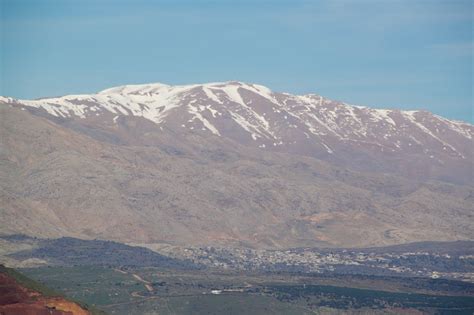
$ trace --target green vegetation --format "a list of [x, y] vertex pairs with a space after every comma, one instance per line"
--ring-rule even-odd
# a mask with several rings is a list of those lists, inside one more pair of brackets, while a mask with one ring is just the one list
[[44, 296], [50, 297], [63, 296], [63, 294], [53, 290], [32, 279], [13, 269], [0, 265], [0, 272], [8, 275], [14, 279], [22, 286], [26, 288], [40, 293]]
[[105, 312], [79, 300], [71, 298], [62, 293], [62, 290], [55, 290], [39, 282], [34, 280], [27, 276], [11, 268], [8, 268], [0, 264], [0, 273], [4, 273], [8, 275], [14, 279], [22, 286], [26, 288], [40, 293], [46, 297], [61, 297], [78, 304], [83, 308], [91, 312], [92, 315], [105, 315]]
[[474, 311], [474, 297], [464, 296], [450, 296], [404, 293], [381, 291], [362, 289], [343, 287], [314, 285], [276, 285], [267, 287], [267, 289], [275, 294], [279, 300], [288, 302], [311, 298], [313, 303], [317, 303], [317, 305], [343, 309], [358, 309], [366, 307], [375, 308], [395, 307], [423, 309], [436, 309], [440, 311], [449, 311], [464, 312], [471, 315]]
[[[450, 295], [448, 291], [441, 294], [422, 294], [416, 290], [407, 289], [401, 292], [390, 292], [386, 289], [395, 284], [393, 278], [388, 278], [384, 283], [379, 277], [373, 290], [345, 286], [349, 283], [345, 279], [330, 280], [339, 282], [334, 285], [316, 284], [327, 279], [306, 277], [304, 281], [313, 281], [313, 284], [302, 284], [300, 279], [289, 275], [253, 274], [197, 271], [172, 270], [152, 267], [142, 268], [117, 269], [97, 266], [77, 266], [75, 267], [46, 267], [24, 270], [27, 274], [45, 283], [52, 288], [76, 299], [84, 301], [108, 312], [116, 314], [238, 314], [246, 313], [261, 314], [306, 314], [329, 310], [337, 313], [349, 310], [367, 314], [379, 314], [402, 309], [421, 310], [436, 314], [471, 314], [474, 310], [474, 299], [472, 295], [460, 296]], [[406, 281], [399, 278], [400, 283]]]
[[137, 305], [125, 305], [116, 307], [114, 310], [121, 314], [133, 313], [160, 314], [226, 314], [230, 315], [237, 314], [284, 314], [293, 315], [312, 314], [311, 310], [295, 305], [281, 302], [272, 297], [259, 295], [241, 295], [236, 294], [232, 295], [208, 295], [186, 296], [163, 298], [145, 301]]

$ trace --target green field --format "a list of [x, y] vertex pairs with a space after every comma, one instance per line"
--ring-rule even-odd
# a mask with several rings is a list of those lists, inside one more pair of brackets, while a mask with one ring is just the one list
[[[53, 289], [61, 292], [73, 299], [85, 302], [111, 314], [320, 314], [332, 314], [349, 312], [357, 314], [379, 314], [390, 313], [395, 314], [409, 310], [420, 310], [433, 314], [472, 314], [474, 310], [474, 297], [467, 295], [463, 296], [424, 294], [417, 292], [398, 292], [375, 289], [366, 289], [354, 287], [345, 287], [343, 282], [338, 285], [329, 285], [317, 282], [322, 279], [304, 278], [314, 283], [302, 284], [302, 279], [289, 275], [266, 275], [235, 273], [216, 273], [201, 271], [181, 271], [153, 268], [112, 269], [107, 267], [87, 266], [75, 267], [49, 267], [22, 269], [26, 274]], [[394, 287], [394, 283], [386, 285]]]

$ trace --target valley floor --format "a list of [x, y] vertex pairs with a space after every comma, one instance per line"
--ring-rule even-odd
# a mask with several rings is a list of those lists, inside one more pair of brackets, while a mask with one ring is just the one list
[[92, 266], [78, 266], [74, 267], [47, 267], [22, 269], [27, 275], [72, 298], [83, 301], [111, 314], [303, 314], [457, 314], [472, 314], [474, 310], [474, 285], [467, 283], [460, 284], [456, 281], [385, 277], [355, 276], [323, 277], [288, 274], [262, 274], [241, 272], [181, 271], [151, 267], [133, 268], [115, 268]]

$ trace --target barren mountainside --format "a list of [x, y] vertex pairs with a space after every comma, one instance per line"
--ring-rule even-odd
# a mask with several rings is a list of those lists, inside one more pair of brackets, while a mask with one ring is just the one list
[[263, 86], [238, 82], [180, 86], [154, 84], [116, 87], [92, 95], [74, 95], [36, 100], [20, 100], [4, 97], [0, 98], [0, 187], [2, 223], [0, 232], [56, 237], [67, 236], [108, 239], [134, 243], [209, 244], [279, 248], [305, 246], [374, 246], [414, 241], [471, 239], [474, 228], [472, 206], [474, 201], [473, 170], [474, 127], [467, 123], [452, 121], [425, 111], [382, 110], [350, 105], [312, 94], [301, 96], [273, 92]]

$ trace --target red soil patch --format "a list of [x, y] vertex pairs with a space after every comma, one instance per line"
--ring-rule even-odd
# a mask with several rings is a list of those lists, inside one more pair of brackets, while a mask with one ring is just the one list
[[0, 273], [0, 315], [83, 315], [90, 315], [90, 313], [82, 308], [77, 304], [66, 300], [60, 297], [45, 297], [37, 292], [26, 288], [17, 283], [15, 279], [4, 273]]

